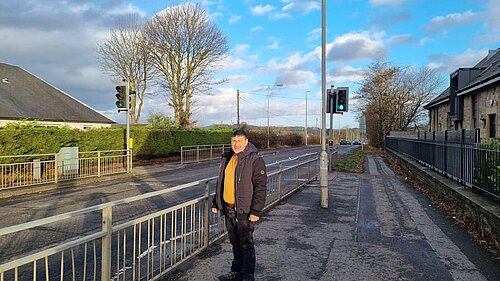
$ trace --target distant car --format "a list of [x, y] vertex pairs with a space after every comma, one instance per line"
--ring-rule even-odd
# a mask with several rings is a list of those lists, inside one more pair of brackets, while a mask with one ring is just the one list
[[357, 139], [355, 141], [354, 139], [353, 145], [361, 145], [361, 141]]
[[350, 140], [342, 139], [340, 141], [340, 145], [351, 145], [351, 141]]

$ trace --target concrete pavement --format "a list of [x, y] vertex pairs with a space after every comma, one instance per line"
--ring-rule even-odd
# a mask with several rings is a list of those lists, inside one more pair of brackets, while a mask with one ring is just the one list
[[[256, 280], [337, 280], [341, 281], [356, 280], [462, 280], [466, 281], [500, 280], [500, 261], [474, 243], [462, 229], [421, 194], [406, 184], [404, 180], [394, 174], [381, 157], [369, 156], [365, 162], [365, 174], [329, 173], [329, 209], [320, 208], [319, 182], [313, 182], [267, 212], [256, 226], [254, 237], [256, 247], [257, 263], [255, 275]], [[231, 247], [226, 238], [209, 248], [206, 253], [196, 258], [162, 280], [217, 280], [217, 276], [229, 270], [232, 257]]]

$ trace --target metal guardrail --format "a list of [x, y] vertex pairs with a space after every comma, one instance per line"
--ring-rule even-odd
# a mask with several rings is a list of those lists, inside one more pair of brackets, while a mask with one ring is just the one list
[[390, 137], [386, 137], [385, 147], [408, 156], [440, 173], [445, 175], [458, 182], [468, 187], [480, 190], [491, 197], [500, 200], [500, 151], [482, 148], [481, 144], [473, 143], [457, 143], [427, 140], [418, 140]]
[[[63, 230], [68, 231], [68, 224], [74, 224], [77, 218], [83, 216], [96, 223], [82, 234], [56, 241], [50, 246], [25, 254], [20, 257], [12, 257], [0, 264], [0, 281], [9, 280], [156, 280], [206, 248], [225, 234], [224, 222], [220, 215], [211, 213], [210, 188], [215, 186], [216, 176], [166, 189], [91, 207], [51, 217], [0, 229], [0, 240], [12, 241], [31, 235], [35, 236], [41, 231], [46, 234]], [[318, 155], [316, 154], [285, 169], [282, 163], [278, 163], [279, 167], [277, 171], [268, 174], [266, 210], [281, 199], [316, 177], [318, 173]], [[165, 209], [122, 221], [115, 221], [114, 213], [126, 206], [136, 207], [156, 199], [162, 199], [174, 192], [199, 187], [204, 189], [204, 195]]]
[[215, 144], [213, 145], [199, 145], [181, 146], [181, 165], [188, 163], [197, 162], [208, 160], [216, 159], [220, 158], [222, 153], [226, 150], [231, 148], [231, 144]]
[[110, 150], [106, 151], [79, 152], [74, 154], [40, 154], [13, 156], [0, 156], [0, 190], [8, 189], [47, 183], [57, 183], [61, 181], [90, 177], [98, 177], [105, 175], [130, 172], [132, 168], [132, 152], [125, 150]]

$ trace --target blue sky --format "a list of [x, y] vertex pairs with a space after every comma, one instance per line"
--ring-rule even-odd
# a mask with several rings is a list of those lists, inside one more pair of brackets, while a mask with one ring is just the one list
[[[228, 81], [212, 89], [210, 93], [198, 97], [194, 117], [200, 126], [223, 123], [236, 123], [236, 89], [241, 91], [241, 121], [263, 126], [267, 124], [267, 100], [270, 92], [270, 124], [274, 126], [305, 126], [305, 95], [308, 90], [308, 126], [315, 126], [321, 123], [320, 113], [321, 71], [320, 57], [321, 35], [321, 1], [293, 0], [207, 0], [199, 1], [228, 38], [230, 50], [217, 76]], [[377, 60], [385, 60], [395, 65], [434, 68], [446, 79], [455, 68], [472, 66], [487, 54], [488, 50], [500, 48], [500, 0], [461, 0], [451, 1], [415, 0], [327, 0], [327, 85], [348, 86], [354, 96], [364, 70], [371, 63]], [[170, 5], [178, 4], [180, 1], [85, 1], [56, 1], [46, 0], [32, 1], [2, 0], [0, 7], [0, 61], [17, 65], [69, 94], [114, 120], [124, 122], [124, 114], [115, 112], [113, 81], [99, 70], [95, 50], [99, 41], [104, 40], [117, 19], [131, 13], [147, 18]], [[153, 113], [172, 114], [163, 95], [157, 94], [147, 99], [141, 121], [146, 122], [147, 115]], [[358, 127], [356, 103], [352, 100], [349, 114], [335, 116], [335, 128]], [[268, 85], [284, 84], [270, 90]]]

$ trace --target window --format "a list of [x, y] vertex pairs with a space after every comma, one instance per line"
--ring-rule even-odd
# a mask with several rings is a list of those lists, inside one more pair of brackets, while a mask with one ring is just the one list
[[496, 114], [490, 114], [492, 115], [488, 115], [489, 119], [489, 137], [492, 138], [496, 138]]
[[476, 94], [472, 96], [472, 112], [473, 124], [473, 128], [477, 128], [479, 127], [478, 120], [478, 94]]

